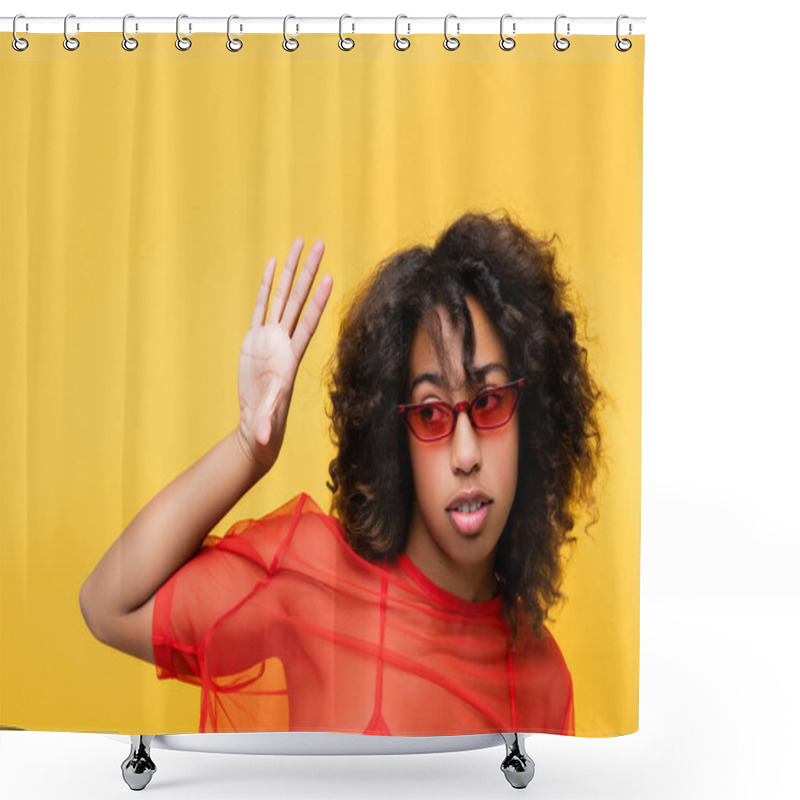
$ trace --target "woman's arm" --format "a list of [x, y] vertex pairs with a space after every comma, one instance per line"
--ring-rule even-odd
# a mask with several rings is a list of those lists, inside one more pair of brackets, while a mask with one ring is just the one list
[[137, 515], [104, 555], [81, 588], [79, 599], [82, 612], [89, 628], [98, 639], [106, 641], [108, 623], [133, 611], [146, 602], [171, 575], [198, 552], [205, 537], [235, 504], [267, 471], [255, 461], [242, 442], [238, 427], [218, 443], [198, 461], [158, 493]]
[[267, 263], [249, 329], [245, 335], [239, 359], [239, 395], [240, 419], [238, 427], [154, 497], [137, 515], [108, 550], [81, 587], [79, 598], [81, 610], [89, 629], [101, 641], [152, 661], [149, 623], [152, 618], [152, 600], [159, 587], [198, 552], [205, 537], [246, 492], [271, 468], [278, 456], [283, 441], [290, 402], [298, 367], [333, 288], [330, 276], [323, 277], [304, 313], [300, 316], [324, 250], [321, 240], [314, 245], [293, 288], [292, 283], [303, 242], [298, 236], [290, 250], [267, 317], [267, 309], [275, 265], [274, 257]]

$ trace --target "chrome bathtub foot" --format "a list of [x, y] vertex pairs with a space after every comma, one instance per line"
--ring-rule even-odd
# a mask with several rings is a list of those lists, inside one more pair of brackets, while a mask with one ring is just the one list
[[510, 785], [515, 788], [522, 789], [526, 787], [534, 777], [535, 765], [532, 759], [525, 752], [523, 735], [515, 733], [502, 733], [506, 748], [506, 756], [501, 765], [501, 769]]
[[150, 745], [153, 735], [130, 735], [131, 743], [131, 750], [129, 755], [121, 765], [123, 779], [132, 790], [142, 790], [147, 786], [156, 770], [156, 766], [150, 756]]

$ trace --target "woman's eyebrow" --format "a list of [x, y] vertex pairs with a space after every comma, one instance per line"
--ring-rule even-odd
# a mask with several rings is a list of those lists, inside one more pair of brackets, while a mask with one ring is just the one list
[[[449, 382], [446, 382], [440, 374], [436, 373], [424, 372], [413, 379], [409, 392], [413, 392], [414, 388], [419, 384], [427, 381], [441, 388], [450, 388]], [[497, 362], [492, 362], [481, 367], [474, 369], [480, 381], [484, 381], [487, 374], [493, 370], [501, 370], [508, 378], [509, 373], [505, 366]]]

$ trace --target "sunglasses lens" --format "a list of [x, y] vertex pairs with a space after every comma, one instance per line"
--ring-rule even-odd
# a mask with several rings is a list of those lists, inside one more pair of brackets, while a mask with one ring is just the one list
[[450, 413], [443, 407], [434, 404], [430, 404], [421, 408], [409, 409], [407, 413], [407, 419], [416, 434], [422, 439], [433, 439], [441, 437], [448, 433], [452, 425]]
[[[521, 389], [516, 385], [502, 387], [495, 387], [481, 392], [472, 403], [470, 414], [474, 427], [482, 429], [500, 427], [510, 420], [515, 410]], [[431, 403], [405, 409], [405, 416], [407, 423], [419, 439], [426, 440], [440, 439], [448, 436], [453, 429], [453, 415], [456, 411], [444, 403]]]
[[479, 395], [475, 402], [472, 414], [475, 424], [481, 427], [494, 427], [502, 425], [509, 420], [514, 410], [517, 393], [514, 387], [491, 389]]

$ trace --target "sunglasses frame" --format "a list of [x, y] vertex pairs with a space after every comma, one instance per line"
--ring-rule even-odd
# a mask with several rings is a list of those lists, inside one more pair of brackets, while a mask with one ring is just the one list
[[[402, 404], [397, 406], [398, 414], [409, 431], [419, 440], [425, 442], [438, 441], [450, 437], [454, 432], [457, 422], [459, 412], [465, 411], [474, 430], [482, 430], [497, 429], [509, 423], [519, 405], [526, 383], [524, 378], [506, 384], [488, 387], [482, 390], [470, 401], [462, 401], [454, 405], [441, 401], [411, 404]], [[515, 389], [515, 396], [514, 405], [507, 419], [496, 425], [480, 425], [476, 423], [472, 416], [475, 403], [487, 392], [496, 391], [500, 389]], [[429, 438], [420, 436], [413, 428], [407, 418], [407, 411], [424, 407], [438, 407], [446, 409], [451, 415], [452, 419], [450, 430], [438, 436]]]

